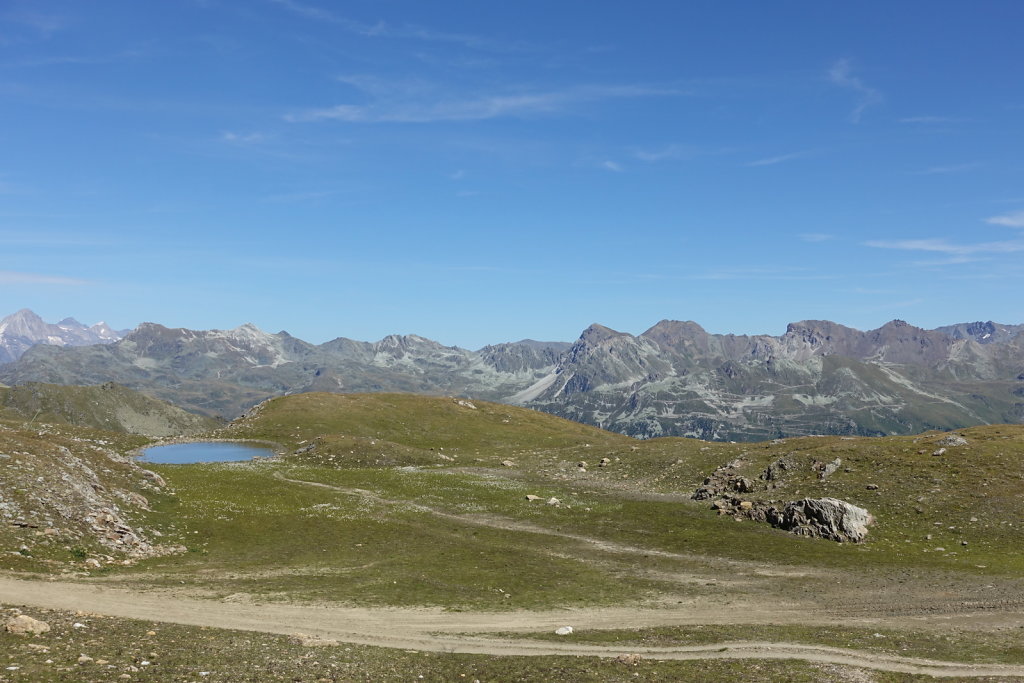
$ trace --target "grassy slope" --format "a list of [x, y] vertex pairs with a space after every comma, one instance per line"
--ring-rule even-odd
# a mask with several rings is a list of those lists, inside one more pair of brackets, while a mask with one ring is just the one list
[[211, 430], [220, 425], [218, 421], [191, 413], [165, 402], [112, 383], [92, 386], [68, 386], [39, 383], [30, 383], [9, 388], [0, 388], [0, 415], [9, 419], [29, 420], [36, 423], [65, 424], [160, 437], [190, 434]]
[[[151, 496], [152, 512], [138, 512], [140, 525], [164, 532], [163, 543], [187, 545], [191, 552], [144, 561], [135, 568], [103, 568], [98, 574], [119, 574], [143, 585], [182, 586], [220, 596], [242, 593], [261, 599], [339, 600], [366, 605], [442, 605], [451, 608], [507, 609], [632, 603], [674, 595], [722, 595], [714, 586], [667, 582], [664, 575], [709, 569], [700, 557], [880, 573], [913, 570], [917, 576], [989, 575], [1013, 578], [1024, 573], [1020, 556], [1024, 428], [999, 426], [962, 430], [969, 443], [932, 457], [942, 434], [874, 439], [811, 437], [758, 444], [724, 444], [674, 438], [641, 442], [532, 411], [481, 402], [471, 408], [453, 399], [381, 394], [351, 395], [309, 394], [272, 400], [215, 436], [276, 441], [291, 450], [314, 444], [312, 451], [256, 463], [159, 467], [176, 493]], [[878, 520], [865, 545], [853, 546], [795, 537], [757, 524], [715, 516], [707, 502], [688, 501], [688, 495], [715, 466], [741, 457], [740, 472], [752, 479], [781, 456], [794, 464], [781, 487], [748, 496], [779, 499], [831, 495], [868, 507]], [[56, 443], [86, 457], [99, 457], [98, 445], [124, 453], [144, 440], [66, 427], [45, 427], [46, 435], [8, 423], [1, 431], [0, 452], [40, 455]], [[685, 555], [694, 559], [608, 553], [569, 538], [470, 524], [471, 519], [497, 520]], [[840, 457], [844, 465], [830, 479], [818, 480], [810, 465]], [[0, 565], [16, 569], [41, 569], [46, 564], [7, 553]], [[356, 495], [280, 481], [276, 475], [371, 493]], [[562, 499], [561, 507], [525, 502], [526, 493]], [[52, 560], [66, 563], [72, 547], [53, 543]], [[95, 461], [106, 482], [118, 486], [118, 471]], [[0, 542], [16, 548], [15, 531], [3, 529]], [[679, 631], [635, 637], [697, 637]], [[425, 512], [421, 506], [464, 518], [454, 519]], [[864, 634], [837, 634], [854, 642]]]
[[[155, 507], [149, 523], [160, 527], [181, 518], [184, 535], [168, 531], [168, 542], [189, 545], [194, 552], [148, 562], [169, 585], [184, 580], [222, 595], [240, 591], [270, 598], [337, 599], [366, 604], [429, 604], [493, 609], [610, 603], [694, 590], [665, 583], [657, 574], [692, 569], [701, 563], [652, 557], [608, 556], [587, 544], [550, 535], [496, 529], [424, 512], [421, 505], [442, 513], [532, 525], [552, 531], [693, 556], [840, 569], [916, 570], [1021, 576], [1024, 562], [1019, 552], [1024, 428], [992, 427], [964, 430], [969, 446], [949, 448], [946, 457], [930, 456], [940, 435], [875, 439], [812, 437], [759, 444], [725, 444], [673, 438], [639, 442], [532, 411], [479, 402], [471, 409], [451, 399], [412, 396], [312, 394], [276, 399], [217, 435], [272, 440], [293, 448], [315, 444], [313, 450], [274, 461], [232, 465], [164, 466], [158, 469], [175, 487], [179, 498]], [[757, 474], [781, 456], [794, 464], [780, 488], [756, 492], [747, 497], [786, 500], [832, 495], [868, 508], [878, 518], [866, 544], [855, 546], [795, 537], [763, 525], [715, 516], [707, 502], [689, 501], [688, 496], [713, 467], [741, 457], [740, 471], [763, 487]], [[827, 480], [817, 480], [811, 465], [841, 456], [844, 468]], [[370, 497], [282, 482], [277, 476], [370, 492]], [[560, 498], [563, 506], [525, 503], [525, 494]], [[605, 468], [594, 466], [604, 456], [611, 461]], [[581, 458], [589, 462], [585, 472], [576, 465]]]

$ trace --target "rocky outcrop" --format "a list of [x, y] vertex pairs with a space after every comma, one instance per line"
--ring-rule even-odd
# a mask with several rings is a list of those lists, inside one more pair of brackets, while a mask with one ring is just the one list
[[54, 557], [56, 548], [78, 548], [82, 553], [75, 561], [89, 569], [112, 563], [130, 564], [144, 558], [181, 552], [183, 547], [162, 544], [158, 532], [142, 527], [143, 512], [150, 508], [145, 493], [158, 493], [167, 486], [159, 475], [139, 468], [134, 459], [115, 450], [107, 439], [99, 436], [82, 436], [46, 424], [36, 429], [17, 429], [0, 425], [0, 439], [6, 452], [0, 453], [4, 474], [0, 481], [0, 522], [13, 537], [5, 540], [17, 543], [25, 557]]
[[772, 506], [766, 514], [767, 521], [774, 526], [798, 535], [829, 539], [834, 541], [860, 543], [865, 539], [868, 533], [868, 526], [874, 523], [872, 515], [865, 509], [835, 498], [819, 498], [817, 499], [805, 499], [789, 502], [780, 510]]
[[796, 535], [826, 539], [842, 543], [846, 542], [859, 543], [864, 541], [868, 533], [868, 526], [874, 523], [874, 518], [867, 510], [835, 498], [810, 498], [782, 503], [775, 501], [753, 501], [734, 496], [727, 496], [715, 500], [711, 507], [720, 514], [749, 519], [765, 523]]

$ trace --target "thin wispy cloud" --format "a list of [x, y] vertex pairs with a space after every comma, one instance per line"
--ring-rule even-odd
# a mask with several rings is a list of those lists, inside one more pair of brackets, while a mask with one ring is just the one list
[[385, 101], [364, 105], [344, 104], [326, 108], [306, 110], [285, 115], [284, 120], [291, 122], [338, 121], [352, 123], [421, 123], [482, 120], [509, 117], [524, 117], [557, 113], [576, 105], [606, 100], [681, 95], [686, 93], [670, 87], [631, 85], [590, 85], [573, 87], [558, 91], [489, 95], [472, 98], [430, 99], [423, 98], [411, 101]]
[[775, 165], [802, 158], [807, 156], [811, 153], [808, 151], [799, 151], [791, 153], [765, 158], [745, 163], [744, 166], [751, 167], [758, 167]]
[[336, 25], [349, 32], [369, 38], [388, 38], [411, 39], [429, 42], [450, 43], [478, 49], [503, 50], [524, 49], [524, 45], [512, 45], [467, 34], [449, 33], [411, 24], [395, 25], [382, 21], [371, 23], [360, 22], [314, 4], [299, 2], [295, 0], [270, 0], [268, 1], [298, 15], [314, 21]]
[[917, 124], [932, 125], [954, 123], [960, 121], [960, 119], [940, 116], [915, 116], [913, 117], [907, 117], [899, 119], [899, 123], [910, 124]]
[[42, 57], [31, 57], [4, 63], [3, 66], [10, 67], [40, 67], [70, 65], [83, 65], [87, 66], [94, 65], [109, 64], [138, 58], [144, 55], [144, 51], [134, 50], [127, 50], [113, 54], [84, 56], [86, 55], [54, 55]]
[[633, 156], [638, 160], [649, 163], [655, 163], [665, 161], [675, 161], [691, 158], [697, 154], [697, 150], [693, 147], [676, 144], [671, 144], [659, 149], [643, 150], [645, 149], [637, 149], [633, 151]]
[[70, 286], [80, 286], [89, 284], [89, 282], [81, 279], [43, 274], [11, 271], [0, 271], [0, 284], [13, 285], [47, 285]]
[[865, 246], [884, 249], [931, 252], [948, 254], [954, 256], [968, 256], [980, 254], [1000, 254], [1024, 251], [1024, 240], [991, 242], [968, 244], [957, 244], [941, 238], [890, 240], [875, 240], [864, 242]]
[[1024, 228], [1024, 210], [1004, 214], [995, 216], [986, 219], [985, 222], [990, 224], [1016, 228]]
[[824, 233], [802, 233], [797, 236], [803, 241], [811, 243], [819, 243], [835, 239], [835, 235]]
[[0, 180], [0, 195], [10, 195], [23, 194], [26, 190], [23, 186], [5, 181]]
[[112, 247], [123, 239], [108, 238], [98, 235], [66, 234], [48, 234], [31, 231], [7, 231], [0, 233], [0, 245], [10, 247], [76, 248], [85, 247]]
[[231, 144], [241, 145], [256, 144], [266, 141], [266, 136], [258, 132], [248, 133], [237, 133], [230, 131], [224, 131], [221, 136], [221, 140]]
[[979, 162], [971, 162], [959, 164], [934, 166], [923, 169], [912, 173], [914, 175], [926, 175], [947, 174], [958, 173], [976, 169], [984, 165]]
[[855, 124], [860, 123], [864, 111], [869, 107], [881, 102], [883, 98], [879, 91], [864, 84], [860, 77], [853, 75], [850, 59], [840, 59], [830, 68], [828, 74], [829, 81], [838, 86], [859, 93], [859, 101], [849, 117], [851, 122]]
[[790, 281], [814, 281], [835, 279], [839, 276], [811, 272], [806, 269], [796, 268], [751, 267], [747, 268], [724, 268], [707, 271], [703, 273], [695, 273], [687, 275], [684, 279], [695, 280], [767, 280]]
[[336, 195], [338, 192], [334, 190], [326, 190], [324, 191], [304, 191], [269, 195], [264, 200], [268, 202], [279, 202], [283, 203], [298, 202], [306, 202], [319, 200]]
[[11, 23], [27, 27], [47, 37], [67, 27], [69, 22], [67, 18], [58, 14], [27, 11], [16, 11], [0, 14], [0, 21]]
[[624, 170], [622, 166], [616, 162], [610, 160], [606, 160], [600, 165], [603, 169], [614, 172], [621, 172]]
[[864, 306], [857, 306], [854, 310], [861, 313], [871, 313], [896, 310], [901, 311], [907, 308], [925, 303], [925, 299], [921, 298], [915, 298], [906, 300], [894, 301], [888, 300], [881, 304]]

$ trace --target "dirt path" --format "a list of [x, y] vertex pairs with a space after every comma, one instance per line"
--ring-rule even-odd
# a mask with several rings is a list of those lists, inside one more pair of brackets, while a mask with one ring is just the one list
[[[607, 553], [660, 557], [700, 562], [706, 565], [709, 558], [692, 554], [685, 554], [629, 545], [592, 537], [558, 531], [525, 522], [489, 515], [448, 513], [431, 507], [405, 500], [386, 499], [373, 492], [364, 489], [343, 487], [317, 482], [288, 478], [278, 470], [273, 476], [277, 479], [289, 483], [332, 490], [347, 495], [356, 496], [381, 504], [398, 505], [444, 519], [470, 525], [486, 527], [501, 530], [552, 536], [578, 542]], [[741, 564], [716, 558], [717, 563]]]
[[[458, 635], [465, 633], [548, 631], [566, 624], [578, 629], [619, 628], [705, 624], [834, 624], [834, 617], [809, 615], [803, 610], [779, 611], [755, 607], [703, 608], [696, 606], [659, 610], [608, 608], [531, 612], [451, 613], [436, 609], [359, 608], [320, 606], [239, 604], [55, 581], [39, 581], [0, 577], [0, 603], [89, 612], [110, 616], [279, 634], [302, 634], [323, 640], [436, 652], [528, 656], [561, 655], [612, 657], [632, 651], [651, 659], [795, 659], [852, 666], [885, 671], [943, 676], [1024, 676], [1024, 666], [987, 664], [977, 665], [912, 658], [822, 646], [789, 643], [729, 642], [697, 646], [663, 647], [628, 647]], [[865, 622], [896, 628], [922, 625], [911, 619], [888, 618]], [[981, 615], [990, 621], [992, 614]]]

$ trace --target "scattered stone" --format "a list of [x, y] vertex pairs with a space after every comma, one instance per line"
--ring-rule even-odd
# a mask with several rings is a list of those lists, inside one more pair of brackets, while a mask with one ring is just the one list
[[941, 456], [945, 454], [947, 449], [943, 447], [936, 450], [931, 454], [934, 456]]
[[561, 501], [557, 498], [556, 497], [552, 497], [546, 501], [547, 506], [548, 505], [557, 506], [561, 506]]
[[456, 404], [469, 409], [476, 410], [477, 408], [472, 402], [460, 399], [456, 400]]
[[527, 501], [533, 502], [534, 501], [541, 500], [543, 499], [539, 496], [532, 494], [527, 494], [525, 497]]
[[515, 465], [514, 461], [509, 460], [505, 460], [501, 462], [501, 465], [505, 467], [514, 467]]
[[574, 630], [572, 626], [564, 626], [556, 629], [554, 634], [562, 636], [573, 634]]
[[598, 466], [601, 467], [605, 467], [612, 462], [610, 458], [604, 457], [599, 462]]
[[587, 463], [585, 461], [581, 461], [577, 463], [577, 467], [581, 468], [585, 468], [587, 467]]
[[760, 479], [771, 482], [780, 480], [785, 472], [792, 468], [792, 463], [785, 458], [781, 458], [768, 466], [760, 476]]
[[78, 657], [77, 662], [80, 665], [85, 665], [94, 662], [93, 658], [87, 655], [83, 654]]
[[694, 500], [708, 500], [718, 498], [728, 493], [750, 493], [756, 490], [757, 486], [753, 481], [738, 474], [735, 470], [744, 463], [741, 459], [737, 459], [715, 469], [709, 477], [705, 478], [702, 484], [690, 497]]
[[99, 568], [102, 566], [98, 559], [92, 558], [87, 558], [84, 562], [85, 565], [90, 568]]
[[47, 622], [35, 619], [27, 615], [22, 614], [11, 618], [5, 624], [5, 630], [13, 634], [22, 635], [36, 635], [49, 632], [51, 628]]
[[741, 501], [738, 507], [742, 510], [753, 510], [753, 502], [749, 501]]
[[968, 445], [969, 441], [959, 434], [951, 434], [936, 442], [941, 446], [949, 446], [951, 447]]
[[817, 470], [819, 479], [826, 479], [840, 469], [842, 462], [841, 458], [837, 458], [828, 463], [815, 462], [814, 467]]
[[311, 647], [334, 646], [338, 645], [339, 641], [332, 639], [325, 639], [318, 636], [298, 633], [291, 635], [290, 640], [296, 644], [305, 647]]
[[150, 481], [158, 487], [162, 488], [166, 486], [165, 480], [158, 474], [149, 470], [143, 469], [139, 472], [144, 478]]
[[638, 666], [642, 659], [642, 656], [634, 653], [628, 654], [620, 654], [614, 659], [618, 663], [633, 666]]
[[879, 489], [878, 485], [874, 484], [870, 484], [866, 485], [866, 490], [877, 490]]

